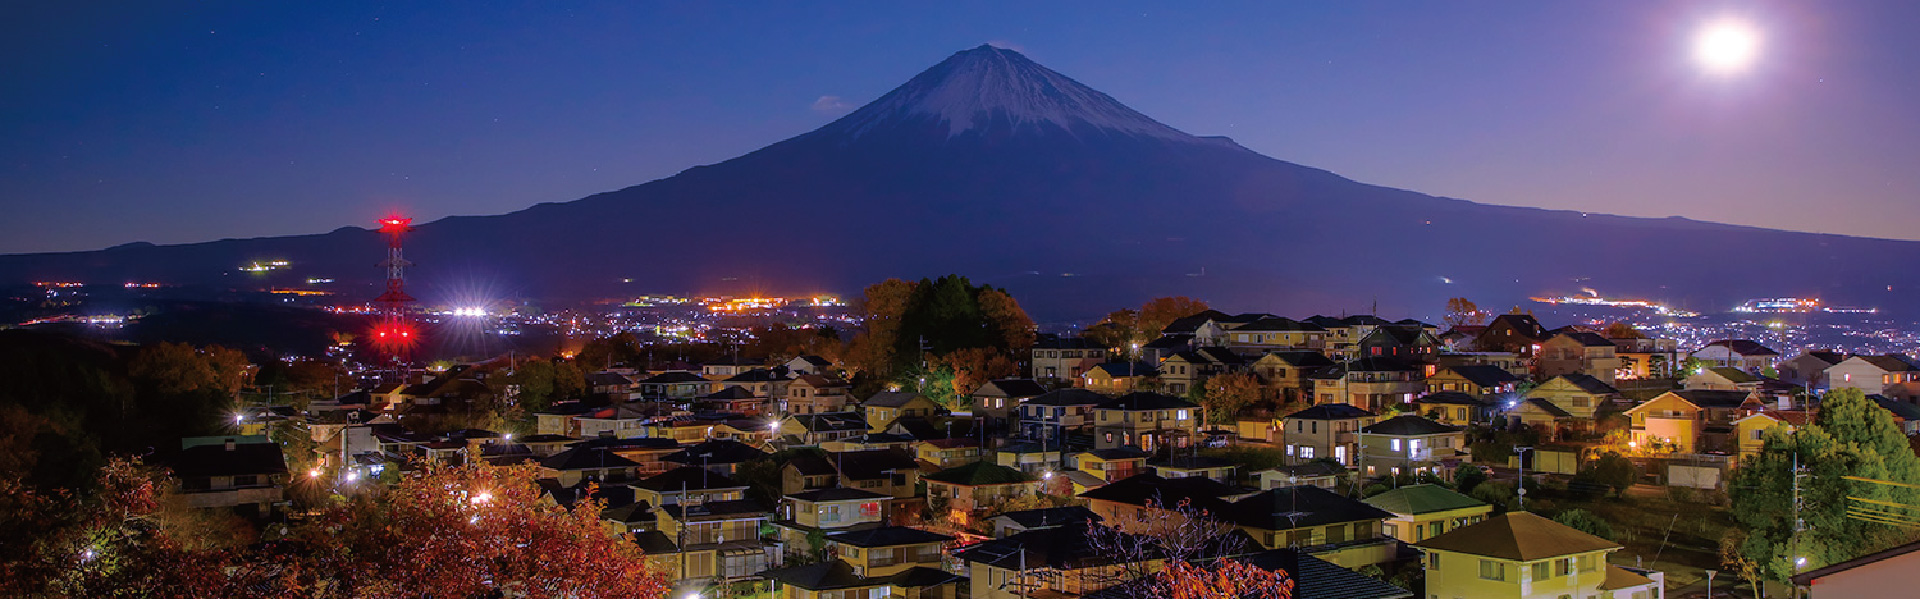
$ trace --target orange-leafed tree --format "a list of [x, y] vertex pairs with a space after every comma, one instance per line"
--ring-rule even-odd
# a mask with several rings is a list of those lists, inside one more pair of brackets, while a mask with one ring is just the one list
[[481, 464], [458, 467], [432, 467], [410, 474], [377, 498], [363, 497], [326, 513], [296, 538], [308, 546], [317, 569], [328, 573], [347, 597], [475, 597], [498, 593], [531, 598], [656, 598], [664, 595], [668, 586], [663, 574], [650, 567], [634, 542], [612, 534], [599, 519], [600, 503], [585, 500], [568, 509], [541, 502], [533, 466], [493, 467]]
[[983, 315], [991, 326], [996, 329], [1000, 337], [999, 341], [1008, 350], [1016, 353], [1026, 351], [1032, 347], [1036, 338], [1036, 328], [1034, 322], [1015, 299], [1003, 290], [986, 287], [978, 292], [976, 300]]
[[1155, 298], [1146, 302], [1139, 311], [1139, 328], [1145, 337], [1158, 337], [1166, 327], [1176, 320], [1204, 312], [1210, 309], [1206, 302], [1185, 296]]
[[1232, 423], [1239, 411], [1261, 400], [1266, 387], [1256, 375], [1249, 373], [1225, 373], [1208, 378], [1204, 384], [1205, 390], [1201, 398], [1202, 407], [1206, 414], [1206, 422], [1216, 424]]
[[1156, 581], [1154, 595], [1170, 599], [1291, 599], [1295, 582], [1284, 573], [1267, 570], [1238, 561], [1223, 559], [1207, 565], [1197, 565], [1185, 562], [1171, 562]]

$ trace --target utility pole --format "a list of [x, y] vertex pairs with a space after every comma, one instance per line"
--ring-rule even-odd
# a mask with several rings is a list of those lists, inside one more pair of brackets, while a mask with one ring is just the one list
[[1532, 450], [1532, 447], [1523, 447], [1515, 446], [1514, 449], [1518, 457], [1519, 473], [1519, 477], [1516, 483], [1516, 494], [1519, 499], [1519, 511], [1525, 511], [1525, 497], [1526, 491], [1524, 484], [1526, 480], [1524, 472], [1526, 459], [1525, 458], [1526, 452]]

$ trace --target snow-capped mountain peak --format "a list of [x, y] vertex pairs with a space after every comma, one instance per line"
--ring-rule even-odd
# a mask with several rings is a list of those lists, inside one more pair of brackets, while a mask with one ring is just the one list
[[1010, 133], [1028, 132], [1052, 126], [1077, 135], [1092, 131], [1192, 141], [1196, 138], [1158, 122], [1085, 85], [1038, 64], [1014, 50], [985, 45], [958, 52], [885, 95], [821, 130], [857, 137], [884, 126], [931, 117], [946, 125], [949, 137], [1000, 126], [1011, 127]]

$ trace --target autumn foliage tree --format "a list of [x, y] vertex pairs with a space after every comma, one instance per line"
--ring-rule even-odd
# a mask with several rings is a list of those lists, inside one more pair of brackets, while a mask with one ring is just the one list
[[1176, 320], [1201, 313], [1210, 309], [1206, 302], [1183, 296], [1156, 298], [1148, 301], [1138, 309], [1122, 309], [1110, 313], [1099, 322], [1087, 329], [1085, 336], [1107, 347], [1117, 349], [1130, 349], [1133, 344], [1145, 344], [1160, 336], [1165, 328]]
[[1146, 337], [1157, 337], [1168, 326], [1176, 320], [1201, 313], [1210, 309], [1207, 303], [1193, 298], [1182, 296], [1156, 298], [1148, 301], [1139, 309], [1137, 326]]
[[1205, 413], [1207, 422], [1218, 424], [1231, 423], [1241, 410], [1261, 400], [1265, 387], [1258, 377], [1251, 373], [1224, 373], [1208, 378], [1204, 384], [1205, 391], [1200, 402]]
[[1270, 571], [1236, 560], [1222, 559], [1205, 565], [1199, 565], [1183, 562], [1172, 562], [1155, 580], [1153, 596], [1171, 599], [1291, 599], [1295, 585], [1293, 580], [1283, 572]]
[[957, 394], [969, 392], [990, 377], [1008, 376], [1017, 370], [1017, 363], [1034, 344], [1034, 322], [1007, 292], [987, 286], [974, 286], [964, 277], [950, 275], [911, 283], [894, 278], [868, 287], [857, 307], [865, 326], [847, 347], [846, 362], [857, 374], [856, 387], [870, 387], [886, 382], [918, 384], [920, 377], [948, 379]]
[[1455, 297], [1447, 300], [1446, 311], [1443, 321], [1451, 328], [1456, 328], [1461, 326], [1480, 325], [1487, 321], [1488, 313], [1483, 311], [1473, 302], [1463, 297]]

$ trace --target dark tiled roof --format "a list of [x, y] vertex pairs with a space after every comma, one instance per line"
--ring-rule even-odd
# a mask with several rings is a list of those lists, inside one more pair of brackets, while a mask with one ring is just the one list
[[1413, 362], [1389, 357], [1366, 357], [1346, 364], [1345, 369], [1350, 372], [1402, 372], [1423, 370], [1424, 366]]
[[785, 495], [789, 498], [802, 501], [817, 502], [880, 499], [888, 499], [892, 496], [864, 490], [840, 487], [820, 489]]
[[1268, 331], [1279, 331], [1284, 332], [1293, 331], [1312, 332], [1325, 331], [1323, 327], [1315, 324], [1277, 317], [1275, 318], [1266, 318], [1238, 327], [1235, 331], [1255, 332]]
[[1065, 388], [1047, 392], [1025, 402], [1024, 405], [1069, 406], [1088, 406], [1095, 405], [1107, 400], [1107, 396], [1089, 390], [1077, 388]]
[[904, 526], [884, 526], [880, 527], [828, 535], [827, 540], [844, 544], [868, 548], [942, 542], [953, 540], [951, 536]]
[[755, 460], [768, 458], [770, 454], [752, 446], [733, 440], [717, 439], [705, 441], [688, 447], [678, 452], [662, 457], [663, 461], [692, 465], [727, 464], [735, 464]]
[[1581, 331], [1568, 331], [1560, 334], [1571, 339], [1586, 347], [1615, 347], [1614, 343], [1599, 335], [1594, 333]]
[[1889, 372], [1903, 372], [1910, 371], [1915, 369], [1910, 363], [1900, 357], [1892, 355], [1884, 355], [1880, 356], [1858, 356], [1861, 360], [1865, 361], [1882, 370]]
[[1298, 368], [1306, 368], [1330, 366], [1335, 365], [1332, 360], [1320, 352], [1308, 351], [1281, 351], [1267, 353]]
[[1557, 376], [1556, 378], [1565, 380], [1577, 388], [1594, 395], [1615, 395], [1619, 393], [1615, 388], [1590, 375], [1579, 373], [1570, 373]]
[[1457, 552], [1514, 561], [1534, 561], [1579, 553], [1621, 548], [1616, 544], [1528, 512], [1510, 512], [1415, 543], [1415, 547]]
[[693, 518], [737, 516], [750, 514], [767, 515], [771, 512], [758, 502], [750, 499], [705, 501], [697, 505], [689, 506], [678, 504], [668, 504], [661, 507], [662, 510], [677, 520], [686, 521], [688, 516]]
[[625, 376], [614, 372], [596, 372], [586, 376], [586, 381], [589, 386], [623, 386], [633, 384], [632, 380]]
[[730, 385], [720, 390], [701, 397], [702, 399], [711, 400], [737, 400], [754, 399], [756, 396], [750, 391], [738, 385]]
[[1402, 436], [1425, 435], [1450, 433], [1462, 431], [1462, 427], [1450, 426], [1439, 423], [1421, 416], [1408, 414], [1395, 417], [1362, 428], [1362, 433]]
[[1194, 335], [1189, 333], [1185, 334], [1169, 334], [1148, 342], [1142, 346], [1143, 349], [1166, 350], [1174, 350], [1186, 347], [1192, 343]]
[[673, 554], [679, 552], [679, 548], [667, 534], [657, 530], [634, 533], [634, 543], [646, 554]]
[[639, 384], [670, 384], [681, 383], [710, 382], [698, 374], [682, 371], [669, 371], [640, 380]]
[[913, 566], [884, 579], [891, 585], [910, 588], [921, 588], [958, 582], [962, 577], [937, 568], [922, 566]]
[[1735, 339], [1731, 340], [1720, 340], [1709, 343], [1704, 347], [1724, 347], [1737, 354], [1750, 357], [1773, 356], [1779, 355], [1777, 352], [1755, 341], [1744, 339]]
[[1197, 404], [1175, 396], [1160, 393], [1148, 392], [1135, 392], [1106, 400], [1094, 407], [1101, 409], [1124, 410], [1134, 411], [1191, 408], [1198, 408]]
[[1461, 365], [1447, 368], [1470, 382], [1481, 387], [1492, 387], [1507, 383], [1519, 381], [1519, 377], [1501, 367], [1490, 365]]
[[723, 382], [743, 382], [747, 383], [762, 382], [773, 382], [790, 380], [784, 375], [765, 368], [757, 368], [743, 372], [728, 378]]
[[1137, 459], [1150, 457], [1150, 454], [1134, 446], [1120, 446], [1109, 448], [1091, 450], [1089, 453], [1102, 460]]
[[172, 460], [173, 474], [182, 477], [232, 476], [237, 475], [269, 475], [286, 474], [288, 470], [280, 446], [274, 442], [262, 443], [236, 443], [230, 452], [224, 443], [207, 444], [184, 449]]
[[1198, 327], [1210, 320], [1216, 320], [1227, 318], [1227, 314], [1214, 310], [1209, 309], [1193, 315], [1176, 319], [1170, 323], [1161, 331], [1163, 335], [1190, 334], [1196, 331]]
[[1006, 397], [1035, 397], [1043, 394], [1047, 391], [1038, 383], [1030, 379], [1001, 379], [988, 382], [973, 394], [977, 396]]
[[878, 393], [861, 403], [862, 407], [902, 407], [917, 397], [924, 397], [918, 393], [901, 391], [888, 391]]
[[1051, 528], [1025, 531], [1000, 539], [984, 541], [956, 555], [960, 560], [970, 563], [982, 563], [1006, 569], [1045, 567], [1060, 569], [1073, 569], [1099, 564], [1112, 563], [1101, 550], [1090, 543], [1086, 523]]
[[1422, 396], [1417, 401], [1423, 404], [1434, 404], [1463, 405], [1479, 407], [1486, 405], [1471, 395], [1462, 392], [1452, 391], [1441, 391]]
[[913, 454], [901, 449], [878, 449], [874, 450], [851, 451], [832, 454], [826, 459], [837, 463], [847, 478], [855, 480], [872, 480], [890, 477], [893, 472], [917, 469], [918, 463]]
[[1064, 507], [1024, 510], [1000, 513], [997, 517], [1005, 517], [1022, 527], [1030, 529], [1066, 526], [1077, 523], [1098, 522], [1103, 519], [1085, 506], [1068, 506]]
[[1907, 421], [1920, 421], [1920, 405], [1892, 399], [1878, 394], [1867, 396], [1883, 408], [1888, 410], [1895, 416]]
[[812, 432], [831, 432], [861, 430], [865, 430], [869, 427], [863, 415], [857, 412], [826, 413], [795, 415], [791, 416], [805, 429]]
[[1162, 460], [1150, 461], [1149, 465], [1158, 468], [1164, 468], [1180, 470], [1212, 469], [1226, 467], [1232, 467], [1236, 464], [1230, 460], [1220, 458], [1197, 456], [1178, 456]]
[[762, 575], [770, 580], [812, 591], [852, 588], [885, 584], [884, 579], [870, 579], [861, 577], [855, 574], [853, 568], [843, 560], [835, 559], [824, 562], [801, 566], [765, 571]]
[[1105, 372], [1108, 376], [1118, 378], [1136, 376], [1153, 376], [1157, 374], [1157, 368], [1153, 365], [1142, 362], [1131, 363], [1127, 362], [1107, 362], [1095, 366], [1090, 370], [1097, 370]]
[[1736, 408], [1744, 404], [1751, 394], [1747, 391], [1713, 390], [1677, 390], [1672, 393], [1701, 408]]
[[638, 463], [613, 453], [609, 448], [582, 444], [557, 453], [541, 461], [541, 467], [562, 471], [610, 468], [629, 468], [638, 467]]
[[1286, 415], [1284, 419], [1321, 420], [1339, 420], [1363, 418], [1375, 416], [1372, 412], [1344, 403], [1330, 403], [1317, 405]]
[[1571, 417], [1570, 413], [1554, 404], [1544, 399], [1538, 398], [1526, 399], [1526, 403], [1535, 407], [1557, 418], [1564, 418]]
[[1092, 500], [1112, 501], [1137, 506], [1145, 506], [1151, 501], [1163, 506], [1176, 506], [1183, 500], [1189, 500], [1196, 506], [1211, 509], [1221, 507], [1223, 498], [1245, 493], [1243, 489], [1202, 477], [1165, 478], [1154, 474], [1140, 474], [1113, 482], [1104, 486], [1081, 493], [1080, 497]]
[[969, 486], [1015, 484], [1033, 481], [1032, 477], [1017, 469], [979, 461], [922, 476], [922, 480]]
[[1266, 530], [1284, 530], [1300, 527], [1389, 518], [1394, 517], [1392, 513], [1316, 486], [1302, 485], [1266, 490], [1232, 503], [1223, 513], [1227, 518], [1240, 525]]
[[1406, 599], [1414, 597], [1413, 593], [1383, 581], [1360, 574], [1354, 571], [1296, 551], [1282, 548], [1260, 552], [1234, 559], [1271, 571], [1285, 572], [1295, 583], [1293, 599]]
[[723, 474], [696, 467], [681, 466], [632, 484], [632, 486], [657, 492], [677, 492], [683, 490], [708, 490], [746, 487]]

